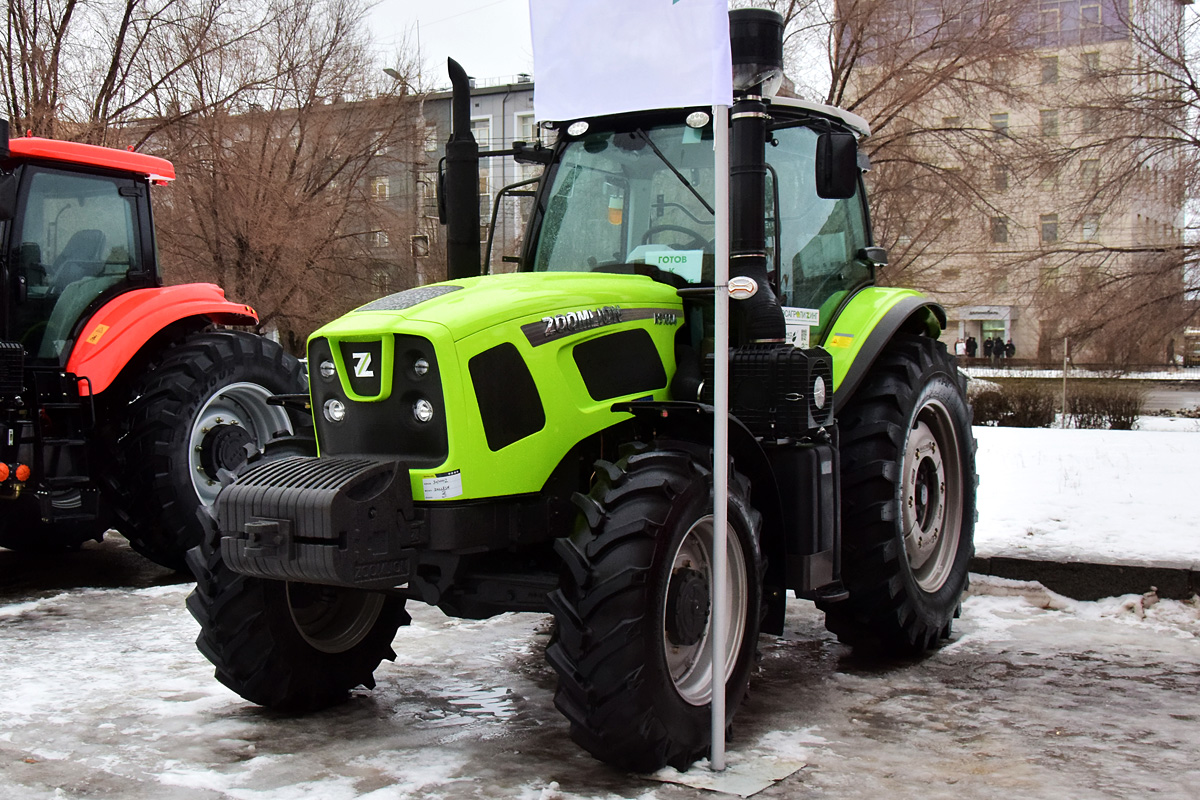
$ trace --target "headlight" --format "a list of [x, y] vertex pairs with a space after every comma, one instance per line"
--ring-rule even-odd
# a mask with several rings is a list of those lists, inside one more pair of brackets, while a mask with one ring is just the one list
[[321, 376], [326, 379], [333, 379], [336, 375], [336, 367], [332, 361], [324, 360], [319, 364], [319, 371]]
[[413, 404], [413, 413], [414, 417], [418, 422], [427, 423], [433, 419], [434, 413], [434, 408], [431, 402], [426, 399], [422, 398], [417, 400]]
[[323, 409], [324, 416], [331, 422], [338, 423], [344, 421], [346, 414], [346, 408], [344, 403], [336, 399], [330, 399], [325, 402]]
[[814, 404], [817, 409], [822, 409], [826, 403], [827, 397], [826, 385], [823, 376], [818, 375], [815, 379], [813, 389], [813, 398]]
[[413, 364], [413, 371], [417, 377], [425, 376], [429, 369], [429, 363], [425, 358], [421, 357], [422, 358], [417, 358]]

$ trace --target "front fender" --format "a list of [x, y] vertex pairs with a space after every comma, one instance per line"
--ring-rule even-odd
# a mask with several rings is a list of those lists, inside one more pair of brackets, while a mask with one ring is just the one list
[[186, 284], [173, 286], [139, 289], [123, 293], [102, 306], [82, 327], [67, 362], [66, 370], [82, 379], [79, 385], [81, 394], [98, 394], [107, 389], [125, 366], [146, 344], [152, 337], [171, 324], [187, 318], [200, 317], [218, 324], [249, 325], [258, 323], [258, 315], [251, 306], [226, 301], [222, 288], [213, 284]]
[[833, 322], [823, 344], [833, 358], [834, 385], [834, 411], [840, 412], [885, 346], [901, 330], [937, 338], [945, 327], [947, 318], [942, 306], [913, 290], [883, 287], [869, 287], [859, 292], [846, 304]]

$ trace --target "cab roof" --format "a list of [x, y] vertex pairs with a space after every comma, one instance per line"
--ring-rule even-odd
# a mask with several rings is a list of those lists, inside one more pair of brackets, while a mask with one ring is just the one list
[[62, 141], [38, 137], [11, 138], [8, 143], [11, 157], [55, 161], [117, 170], [142, 175], [153, 181], [173, 181], [176, 176], [173, 164], [165, 159], [129, 150], [120, 150], [76, 142]]

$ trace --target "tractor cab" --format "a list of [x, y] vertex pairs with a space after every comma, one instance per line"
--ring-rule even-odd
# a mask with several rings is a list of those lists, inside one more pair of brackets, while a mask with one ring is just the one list
[[[563, 123], [545, 175], [522, 258], [522, 268], [534, 272], [597, 272], [642, 274], [677, 287], [713, 287], [715, 249], [713, 124], [709, 110], [683, 110], [611, 117]], [[819, 140], [833, 130], [852, 137], [869, 133], [866, 121], [839, 109], [792, 99], [775, 99], [768, 108], [770, 141], [765, 150], [766, 171], [764, 200], [765, 252], [772, 289], [785, 308], [803, 309], [806, 313], [787, 315], [810, 328], [812, 345], [822, 342], [837, 311], [855, 290], [874, 283], [874, 267], [886, 256], [873, 245], [865, 196], [861, 188], [857, 159], [850, 163], [852, 195], [826, 198], [817, 185]]]
[[[144, 178], [126, 173], [77, 170], [31, 160], [16, 163], [8, 190], [16, 194], [8, 201], [15, 212], [7, 224], [5, 292], [3, 339], [20, 343], [31, 360], [58, 363], [65, 357], [70, 342], [77, 336], [76, 326], [86, 320], [86, 310], [132, 288], [156, 285], [155, 253]], [[12, 142], [14, 154], [28, 148], [28, 139]], [[70, 153], [69, 143], [52, 143]]]

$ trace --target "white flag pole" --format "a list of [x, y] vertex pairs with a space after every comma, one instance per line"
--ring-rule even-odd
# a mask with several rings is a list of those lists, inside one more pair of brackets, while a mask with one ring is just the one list
[[725, 731], [726, 619], [729, 613], [729, 599], [727, 595], [728, 477], [728, 450], [729, 292], [730, 225], [729, 106], [713, 105], [715, 165], [715, 312], [713, 481], [714, 493], [710, 644], [712, 649], [711, 753], [710, 768], [715, 771], [725, 770]]

